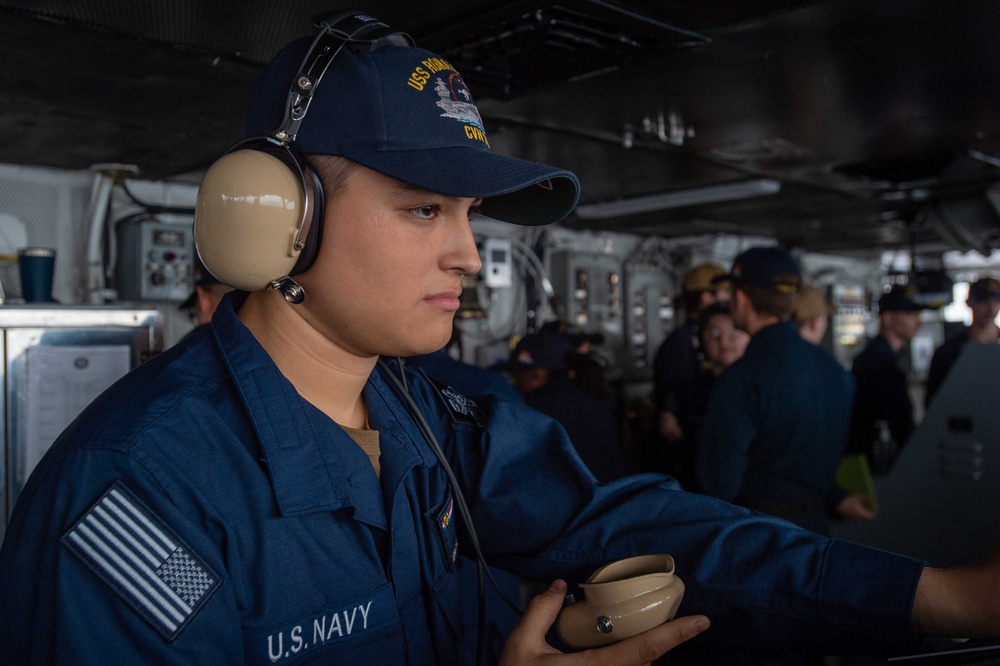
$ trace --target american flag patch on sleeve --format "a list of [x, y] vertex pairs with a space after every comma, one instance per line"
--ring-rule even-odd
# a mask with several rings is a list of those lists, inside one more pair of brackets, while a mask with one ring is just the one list
[[121, 482], [116, 482], [82, 517], [62, 538], [61, 542], [77, 556], [121, 597], [155, 627], [168, 642], [174, 640], [221, 584], [221, 578], [208, 567], [187, 544]]

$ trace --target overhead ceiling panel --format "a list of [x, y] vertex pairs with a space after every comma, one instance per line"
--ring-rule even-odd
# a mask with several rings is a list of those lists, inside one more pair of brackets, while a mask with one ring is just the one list
[[706, 44], [711, 40], [695, 32], [676, 27], [642, 14], [596, 0], [563, 0], [555, 4], [532, 2], [514, 3], [465, 21], [451, 23], [441, 30], [424, 36], [421, 44], [451, 61], [480, 97], [489, 96], [510, 97], [556, 82], [571, 81], [605, 73], [682, 48]]
[[[980, 199], [1000, 178], [1000, 58], [996, 58], [996, 35], [1000, 33], [1000, 4], [988, 0], [752, 0], [694, 3], [681, 0], [549, 0], [503, 4], [481, 0], [427, 4], [372, 0], [363, 8], [442, 54], [459, 67], [477, 98], [494, 150], [572, 168], [581, 177], [584, 204], [748, 179], [780, 180], [781, 191], [770, 197], [700, 205], [591, 222], [571, 216], [566, 225], [674, 235], [711, 230], [769, 233], [810, 248], [856, 246], [872, 252], [898, 242], [932, 243], [955, 237], [955, 211], [975, 209], [941, 201]], [[0, 162], [81, 169], [106, 161], [136, 164], [144, 178], [197, 177], [200, 171], [238, 138], [248, 89], [262, 64], [290, 39], [310, 33], [310, 17], [352, 4], [335, 1], [117, 0], [0, 0], [0, 133]], [[990, 219], [968, 223], [979, 241], [990, 236]], [[929, 222], [933, 208], [947, 211], [947, 224]]]

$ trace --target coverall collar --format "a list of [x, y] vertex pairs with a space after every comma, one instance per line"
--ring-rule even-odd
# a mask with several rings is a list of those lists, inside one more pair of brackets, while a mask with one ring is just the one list
[[[352, 507], [355, 518], [387, 530], [385, 503], [381, 488], [394, 489], [414, 465], [427, 463], [425, 449], [412, 441], [416, 432], [407, 414], [399, 414], [398, 402], [376, 370], [370, 377], [363, 391], [371, 428], [379, 431], [383, 462], [381, 487], [368, 457], [343, 429], [298, 394], [250, 332], [235, 315], [247, 296], [244, 292], [234, 292], [225, 297], [216, 311], [212, 324], [216, 344], [252, 423], [261, 447], [261, 457], [269, 474], [275, 499], [282, 515], [295, 515]], [[236, 344], [224, 344], [223, 340], [236, 340]]]

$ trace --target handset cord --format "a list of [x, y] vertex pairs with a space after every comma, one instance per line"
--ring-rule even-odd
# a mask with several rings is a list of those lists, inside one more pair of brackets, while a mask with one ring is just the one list
[[434, 453], [448, 478], [453, 498], [464, 521], [471, 545], [474, 551], [478, 567], [479, 595], [479, 632], [477, 652], [477, 660], [481, 663], [484, 646], [485, 624], [485, 590], [484, 573], [501, 598], [512, 611], [519, 617], [523, 615], [521, 609], [508, 598], [499, 585], [485, 561], [472, 520], [471, 514], [457, 480], [431, 428], [419, 407], [413, 399], [408, 390], [403, 369], [403, 359], [397, 358], [400, 368], [400, 376], [396, 375], [384, 360], [380, 356], [378, 363], [403, 398], [418, 429]]

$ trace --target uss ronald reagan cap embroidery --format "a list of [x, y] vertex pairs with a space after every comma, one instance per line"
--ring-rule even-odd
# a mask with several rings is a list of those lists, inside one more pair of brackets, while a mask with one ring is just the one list
[[[541, 225], [558, 221], [573, 211], [579, 196], [579, 179], [570, 171], [492, 152], [481, 116], [463, 79], [450, 63], [426, 50], [411, 46], [386, 45], [366, 53], [343, 49], [334, 59], [315, 92], [293, 147], [301, 154], [339, 155], [398, 180], [431, 192], [450, 196], [482, 198], [481, 213], [495, 219], [525, 225]], [[288, 91], [311, 41], [308, 37], [288, 44], [266, 65], [252, 89], [248, 102], [244, 129], [246, 138], [271, 134], [284, 120]]]

